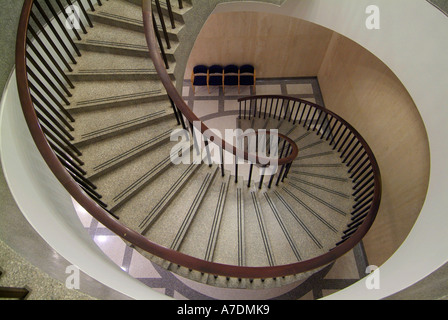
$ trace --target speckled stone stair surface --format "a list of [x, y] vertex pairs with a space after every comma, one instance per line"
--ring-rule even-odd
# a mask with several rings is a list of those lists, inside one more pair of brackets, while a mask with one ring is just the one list
[[[219, 164], [173, 164], [170, 157], [179, 151], [178, 141], [171, 141], [171, 131], [181, 128], [176, 119], [164, 87], [155, 75], [148, 52], [142, 27], [140, 1], [105, 1], [91, 15], [94, 25], [78, 44], [83, 54], [73, 71], [68, 73], [75, 85], [68, 110], [75, 116], [73, 142], [82, 152], [83, 170], [96, 187], [108, 209], [125, 225], [160, 245], [208, 261], [237, 266], [272, 266], [296, 263], [324, 254], [339, 242], [349, 220], [354, 200], [352, 196], [352, 182], [338, 152], [315, 132], [301, 125], [282, 120], [259, 117], [236, 121], [241, 128], [277, 129], [295, 141], [299, 148], [299, 155], [293, 163], [287, 179], [269, 190], [267, 177], [259, 189], [258, 175], [254, 175], [249, 188], [246, 176], [235, 177], [226, 169], [223, 177]], [[155, 263], [184, 277], [213, 286], [254, 289], [276, 287], [303, 280], [316, 271], [272, 279], [239, 279], [198, 272], [176, 265], [136, 248], [143, 255]], [[186, 0], [184, 9], [175, 8], [176, 29], [170, 31], [173, 47], [168, 51], [172, 60], [177, 47], [176, 34], [183, 30], [182, 15], [191, 8], [191, 3]], [[195, 151], [193, 143], [189, 141], [190, 159]]]
[[166, 91], [158, 80], [134, 81], [136, 80], [126, 81], [107, 80], [105, 81], [97, 81], [93, 87], [91, 81], [77, 81], [72, 92], [73, 95], [70, 99], [70, 105], [67, 109], [73, 114], [87, 109], [92, 110], [109, 107], [123, 106], [132, 103], [142, 103], [161, 100], [166, 100], [167, 96]]
[[[73, 81], [90, 81], [113, 80], [137, 80], [158, 79], [157, 73], [150, 59], [146, 57], [135, 57], [131, 59], [127, 56], [112, 53], [100, 52], [81, 50], [82, 56], [77, 59], [78, 61], [77, 65], [72, 65], [73, 72], [68, 73], [67, 76]], [[170, 65], [169, 74], [172, 75], [173, 71], [173, 67]]]

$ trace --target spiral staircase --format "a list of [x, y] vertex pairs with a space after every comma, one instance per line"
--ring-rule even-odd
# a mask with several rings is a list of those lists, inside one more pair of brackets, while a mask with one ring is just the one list
[[[248, 152], [242, 153], [246, 163], [209, 163], [205, 161], [215, 146], [214, 159], [224, 158], [224, 150], [235, 161], [237, 148], [228, 142], [207, 137], [204, 123], [199, 124], [200, 140], [191, 135], [195, 118], [185, 107], [174, 89], [175, 54], [183, 24], [182, 16], [193, 4], [187, 0], [180, 7], [167, 1], [144, 1], [143, 19], [140, 1], [120, 0], [76, 2], [80, 7], [80, 29], [64, 30], [59, 19], [49, 20], [49, 16], [73, 2], [25, 1], [23, 16], [27, 23], [19, 30], [18, 67], [19, 91], [25, 116], [37, 145], [50, 167], [72, 195], [89, 212], [153, 262], [184, 277], [213, 286], [250, 289], [276, 287], [305, 279], [347, 252], [360, 242], [374, 221], [381, 197], [381, 183], [379, 170], [372, 152], [357, 131], [336, 114], [303, 100], [282, 96], [252, 96], [240, 99], [238, 125], [241, 130], [276, 130], [291, 142], [284, 156], [280, 155], [278, 170], [270, 176], [258, 161], [248, 161]], [[201, 163], [175, 165], [171, 160], [178, 152], [178, 141], [170, 139], [172, 131], [185, 129], [188, 134], [188, 158], [193, 159], [198, 151], [203, 151]], [[291, 152], [295, 146], [299, 154]]]

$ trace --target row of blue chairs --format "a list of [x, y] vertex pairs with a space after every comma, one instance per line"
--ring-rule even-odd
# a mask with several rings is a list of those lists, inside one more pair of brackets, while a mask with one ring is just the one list
[[229, 86], [238, 86], [238, 93], [240, 93], [240, 86], [253, 86], [255, 92], [256, 86], [256, 71], [254, 66], [247, 64], [240, 67], [232, 64], [227, 66], [213, 65], [209, 67], [204, 65], [198, 65], [193, 68], [191, 78], [194, 94], [196, 91], [195, 86], [207, 86], [210, 94], [210, 87], [215, 86], [221, 86], [223, 89], [224, 94], [225, 92], [225, 88]]

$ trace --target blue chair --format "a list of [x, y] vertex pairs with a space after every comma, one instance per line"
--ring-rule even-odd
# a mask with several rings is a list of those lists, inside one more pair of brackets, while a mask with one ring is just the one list
[[228, 86], [238, 86], [239, 88], [239, 70], [238, 66], [234, 65], [227, 65], [224, 69], [224, 77], [223, 90], [225, 94], [225, 87]]
[[193, 88], [194, 94], [195, 92], [196, 86], [207, 86], [208, 84], [208, 74], [209, 70], [207, 66], [202, 65], [194, 66], [191, 77], [191, 81]]
[[212, 65], [209, 69], [208, 88], [210, 94], [210, 86], [222, 86], [223, 84], [224, 69], [222, 66], [218, 65]]
[[254, 67], [255, 66], [249, 65], [247, 64], [240, 67], [240, 86], [253, 86], [255, 93], [256, 87], [256, 71]]

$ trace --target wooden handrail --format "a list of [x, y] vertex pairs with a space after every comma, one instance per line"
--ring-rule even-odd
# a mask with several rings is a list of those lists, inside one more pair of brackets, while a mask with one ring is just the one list
[[[179, 93], [174, 85], [170, 76], [166, 71], [166, 66], [162, 57], [159, 51], [160, 49], [158, 43], [156, 34], [153, 27], [152, 0], [143, 0], [143, 19], [146, 39], [147, 41], [150, 56], [162, 82], [169, 96], [179, 110], [190, 123], [198, 123], [201, 125], [197, 129], [208, 139], [211, 137], [206, 135], [210, 132], [208, 126], [198, 118], [188, 106]], [[239, 154], [244, 155], [244, 159], [248, 161], [248, 156], [247, 152], [240, 150], [235, 146], [222, 139], [216, 138], [212, 141], [223, 149], [233, 153], [234, 155]], [[279, 165], [287, 164], [292, 161], [288, 158], [283, 158], [278, 161]], [[259, 163], [265, 163], [269, 160], [257, 156], [256, 161]]]
[[[258, 96], [258, 97], [269, 98], [289, 99], [307, 104], [324, 112], [346, 126], [362, 145], [369, 159], [373, 171], [374, 181], [374, 193], [371, 206], [369, 211], [362, 223], [350, 237], [340, 243], [333, 249], [327, 253], [309, 260], [284, 266], [252, 268], [246, 267], [233, 267], [233, 271], [227, 270], [235, 276], [237, 273], [241, 275], [256, 277], [255, 275], [261, 275], [261, 277], [274, 277], [280, 274], [291, 274], [303, 272], [323, 266], [331, 262], [345, 254], [361, 241], [370, 229], [375, 219], [380, 206], [382, 190], [381, 185], [381, 177], [378, 164], [371, 149], [358, 131], [342, 118], [336, 114], [316, 104], [300, 99], [275, 95]], [[152, 5], [151, 0], [142, 0], [142, 6], [145, 34], [148, 46], [149, 53], [162, 82], [166, 89], [168, 94], [183, 115], [191, 122], [196, 122], [200, 121], [185, 102], [173, 84], [166, 70], [158, 45], [156, 32], [152, 26], [151, 22], [153, 18]], [[213, 141], [224, 149], [233, 151], [234, 156], [238, 152], [237, 148], [229, 145], [227, 141], [222, 140], [218, 141]], [[226, 269], [225, 266], [214, 264], [216, 274], [221, 274], [218, 270]], [[206, 132], [209, 128], [201, 121], [201, 132]], [[283, 159], [278, 165], [287, 164], [290, 159]], [[246, 97], [238, 100], [241, 101], [254, 99], [254, 97]], [[244, 157], [247, 159], [247, 152]]]
[[[378, 166], [369, 148], [367, 149], [371, 160], [371, 164], [375, 171], [375, 182], [376, 186], [374, 200], [369, 214], [363, 223], [352, 236], [329, 252], [315, 258], [287, 265], [268, 267], [249, 267], [228, 265], [205, 261], [159, 245], [149, 240], [139, 233], [127, 227], [118, 221], [92, 199], [78, 184], [63, 166], [49, 144], [41, 127], [33, 105], [28, 78], [26, 60], [26, 49], [27, 31], [34, 0], [25, 0], [19, 23], [16, 45], [16, 70], [18, 90], [23, 113], [33, 139], [41, 155], [56, 178], [72, 197], [76, 201], [97, 220], [120, 237], [147, 252], [178, 265], [205, 273], [230, 277], [245, 278], [272, 278], [297, 274], [321, 267], [330, 263], [343, 255], [353, 248], [365, 235], [374, 221], [379, 205], [379, 200], [381, 196], [381, 184]], [[165, 69], [164, 63], [158, 52], [156, 36], [152, 27], [152, 17], [150, 0], [143, 0], [143, 14], [147, 40], [151, 56], [168, 93], [184, 116], [191, 122], [199, 121], [195, 114], [191, 111], [179, 95]], [[237, 148], [222, 140], [214, 142], [226, 150], [232, 150], [236, 154]], [[201, 132], [207, 132], [208, 128], [201, 122]], [[290, 159], [279, 160], [279, 165], [287, 164]], [[245, 157], [249, 156], [245, 151]], [[359, 136], [361, 141], [366, 142]]]

